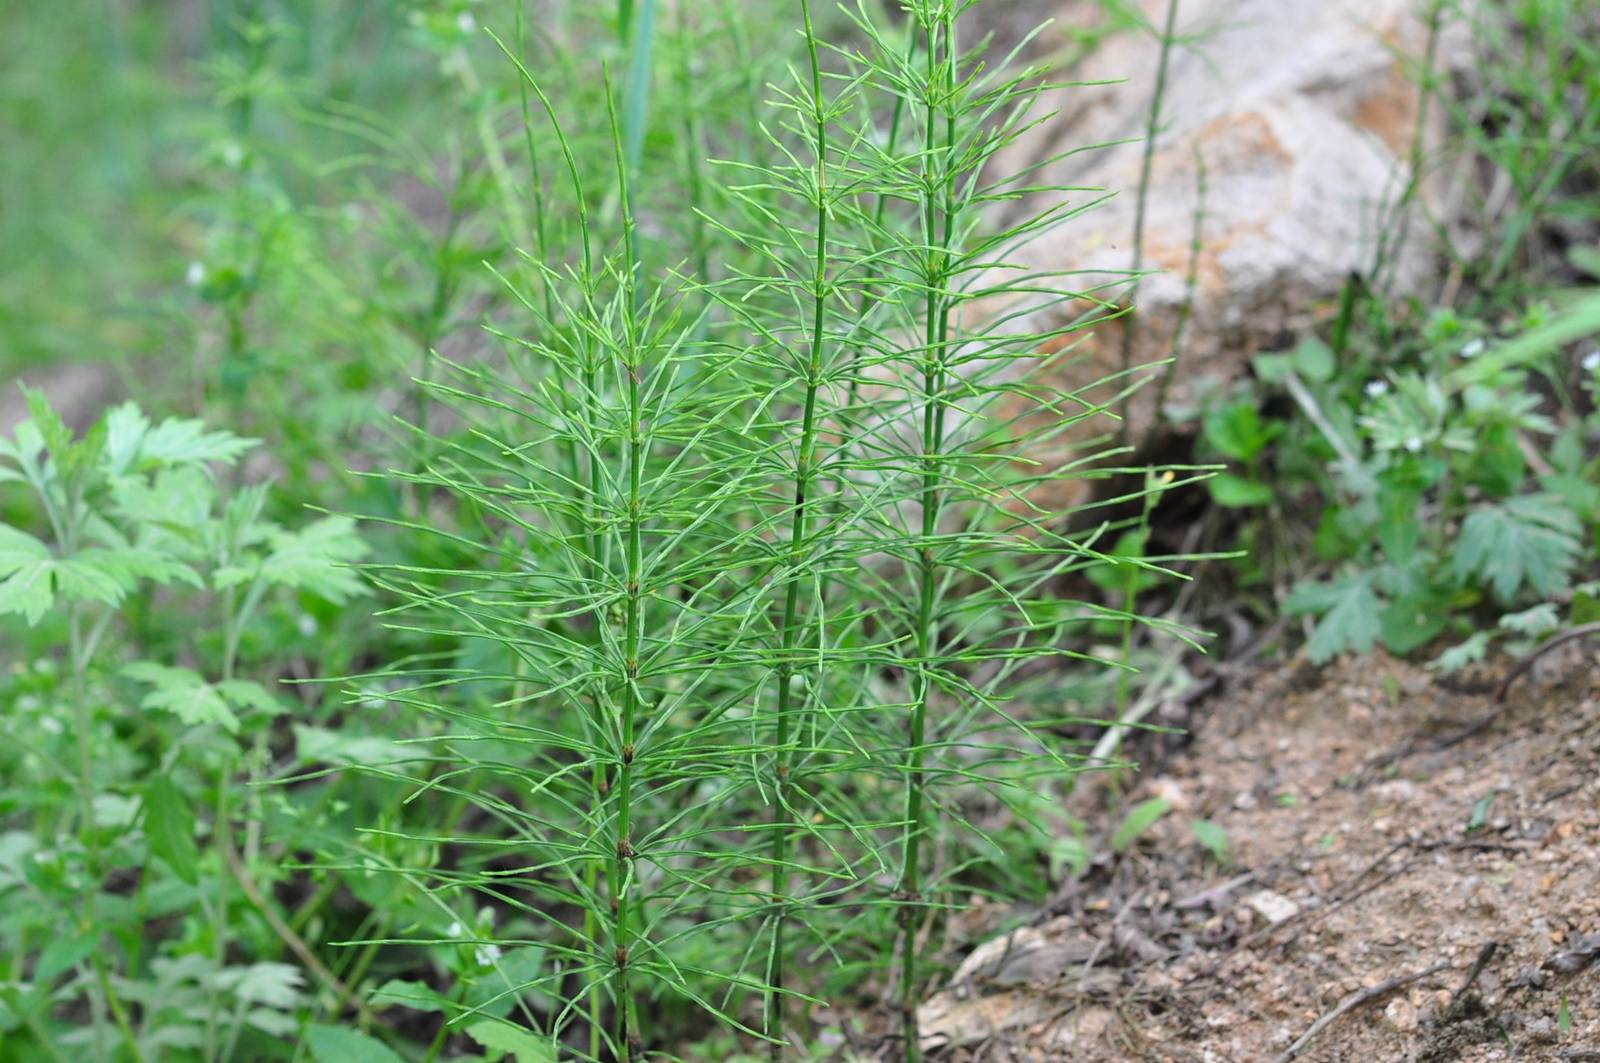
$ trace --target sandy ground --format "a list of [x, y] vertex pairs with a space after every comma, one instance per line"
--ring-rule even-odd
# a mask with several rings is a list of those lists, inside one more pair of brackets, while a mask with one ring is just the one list
[[[1175, 806], [1130, 853], [1104, 861], [1061, 891], [1030, 925], [977, 947], [948, 986], [921, 1009], [929, 1058], [964, 1063], [1046, 1060], [1103, 1061], [1600, 1060], [1600, 672], [1592, 643], [1547, 674], [1519, 681], [1494, 720], [1463, 737], [1494, 708], [1486, 681], [1446, 688], [1421, 669], [1379, 656], [1316, 671], [1295, 663], [1259, 671], [1197, 710], [1191, 744], [1142, 779], [1129, 798], [1162, 796]], [[1229, 859], [1221, 865], [1195, 841], [1192, 822], [1201, 816], [1226, 830]]]

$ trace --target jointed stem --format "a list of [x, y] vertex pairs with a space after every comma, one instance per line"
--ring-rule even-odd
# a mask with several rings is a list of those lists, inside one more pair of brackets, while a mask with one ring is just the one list
[[[941, 516], [944, 475], [943, 464], [950, 302], [946, 294], [956, 204], [949, 156], [954, 147], [955, 67], [954, 12], [947, 4], [941, 13], [924, 13], [927, 48], [927, 97], [922, 158], [925, 347], [923, 389], [921, 520], [914, 698], [906, 749], [907, 777], [903, 842], [903, 867], [898, 893], [900, 903], [902, 1036], [906, 1063], [917, 1063], [921, 1057], [917, 1012], [918, 994], [916, 925], [922, 888], [921, 845], [923, 818], [927, 716], [933, 686], [931, 673], [938, 648], [937, 590], [939, 567], [933, 544]], [[944, 109], [944, 145], [941, 159], [939, 135], [941, 105]]]
[[795, 827], [795, 812], [791, 798], [791, 740], [793, 655], [802, 625], [798, 607], [801, 578], [800, 566], [809, 532], [808, 496], [816, 465], [817, 401], [822, 373], [823, 338], [826, 325], [828, 241], [827, 134], [818, 49], [808, 0], [800, 0], [810, 58], [816, 162], [816, 231], [812, 285], [812, 314], [801, 437], [795, 474], [777, 674], [776, 771], [771, 847], [773, 922], [772, 958], [766, 1007], [766, 1034], [773, 1063], [783, 1058], [783, 991], [786, 962], [784, 936], [789, 886], [789, 838]]
[[620, 736], [615, 843], [610, 888], [613, 917], [616, 1023], [616, 1051], [622, 1063], [628, 1063], [642, 1042], [630, 978], [630, 964], [636, 960], [631, 922], [634, 853], [631, 837], [636, 728], [642, 704], [639, 685], [642, 638], [642, 502], [643, 466], [646, 456], [642, 402], [644, 347], [637, 330], [637, 249], [629, 186], [629, 168], [622, 152], [614, 105], [609, 90], [607, 96], [617, 157], [624, 249], [622, 280], [622, 323], [624, 348], [621, 355], [627, 401], [626, 452], [627, 501], [625, 519], [625, 579], [624, 682]]

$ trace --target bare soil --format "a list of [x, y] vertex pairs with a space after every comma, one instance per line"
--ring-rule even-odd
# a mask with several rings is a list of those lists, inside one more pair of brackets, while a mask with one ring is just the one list
[[[1519, 681], [1496, 713], [1488, 682], [1447, 687], [1416, 667], [1378, 655], [1318, 672], [1292, 662], [1263, 671], [1199, 709], [1188, 747], [1141, 779], [1127, 798], [1165, 797], [1174, 807], [1130, 853], [1103, 860], [1085, 876], [1065, 885], [1031, 924], [977, 946], [949, 985], [920, 1010], [929, 1058], [964, 1063], [1019, 1061], [1307, 1061], [1600, 1060], [1600, 674], [1591, 644], [1554, 668]], [[1221, 864], [1194, 839], [1196, 818], [1209, 819], [1227, 832], [1227, 863]]]

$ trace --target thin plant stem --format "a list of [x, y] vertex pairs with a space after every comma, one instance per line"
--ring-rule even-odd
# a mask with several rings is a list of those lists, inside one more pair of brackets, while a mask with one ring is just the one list
[[[942, 511], [943, 439], [950, 306], [946, 291], [953, 224], [954, 174], [949, 170], [952, 162], [955, 71], [954, 13], [947, 3], [941, 13], [921, 12], [926, 40], [926, 107], [922, 167], [925, 347], [923, 354], [921, 465], [921, 541], [917, 574], [918, 596], [913, 704], [906, 745], [907, 775], [902, 845], [903, 861], [899, 888], [901, 1028], [905, 1063], [919, 1063], [921, 1056], [917, 1008], [919, 993], [916, 926], [923, 887], [921, 856], [923, 825], [927, 717], [933, 689], [932, 671], [938, 644], [937, 596], [941, 575], [934, 544]], [[941, 102], [946, 111], [945, 145], [939, 144]]]
[[1166, 406], [1172, 383], [1179, 367], [1188, 326], [1192, 319], [1198, 286], [1199, 267], [1204, 245], [1203, 239], [1208, 183], [1207, 171], [1201, 147], [1197, 143], [1193, 153], [1196, 175], [1196, 199], [1184, 285], [1184, 296], [1176, 318], [1169, 361], [1163, 373], [1158, 392], [1156, 406], [1158, 416]]
[[827, 313], [829, 196], [827, 170], [828, 141], [820, 62], [809, 0], [799, 2], [810, 61], [812, 113], [815, 157], [816, 232], [811, 287], [812, 303], [804, 406], [793, 491], [776, 682], [777, 688], [773, 830], [771, 842], [773, 925], [772, 957], [766, 1006], [766, 1031], [771, 1061], [780, 1063], [783, 1051], [783, 997], [786, 956], [784, 936], [789, 901], [789, 840], [796, 827], [792, 785], [793, 656], [802, 625], [798, 607], [802, 579], [801, 560], [810, 536], [808, 502], [816, 462], [818, 406]]
[[[528, 70], [520, 55], [512, 52], [491, 30], [489, 36], [516, 67], [523, 90], [532, 92], [546, 115], [558, 144], [572, 189], [580, 244], [581, 279], [586, 303], [593, 298], [596, 274], [586, 192], [574, 151], [547, 93]], [[587, 476], [579, 516], [582, 526], [583, 557], [587, 573], [591, 578], [599, 572], [600, 556], [598, 529], [598, 508], [603, 474], [597, 455], [590, 453], [587, 458]], [[579, 342], [581, 354], [580, 408], [584, 424], [596, 424], [599, 367], [592, 342], [586, 332]], [[589, 1040], [591, 1057], [599, 1058], [603, 1027], [601, 986], [597, 980], [589, 995]], [[593, 950], [596, 964], [604, 962], [598, 914], [591, 905], [585, 907], [582, 932]], [[593, 809], [603, 808], [608, 790], [606, 767], [597, 757], [589, 779], [589, 798]], [[584, 882], [589, 897], [598, 896], [602, 858], [586, 860]], [[604, 618], [596, 615], [597, 625]]]
[[678, 22], [678, 91], [683, 119], [683, 146], [686, 190], [690, 209], [690, 248], [696, 276], [703, 285], [711, 283], [709, 253], [704, 213], [704, 182], [701, 174], [703, 146], [697, 115], [697, 101], [692, 93], [693, 81], [690, 66], [690, 28], [688, 22], [687, 5], [679, 4], [677, 8]]
[[[518, 85], [526, 148], [529, 161], [533, 224], [534, 250], [539, 263], [549, 263], [548, 220], [539, 157], [534, 135], [529, 95], [529, 78], [518, 78]], [[592, 507], [599, 486], [595, 477], [599, 471], [591, 456], [589, 490], [579, 511], [580, 533], [585, 543], [586, 575], [593, 579], [598, 558]], [[597, 1060], [601, 1050], [604, 1006], [602, 986], [596, 982], [589, 990], [587, 1004], [589, 1055]], [[540, 269], [540, 284], [546, 325], [554, 325], [556, 317], [551, 277]], [[593, 905], [586, 905], [583, 914], [582, 938], [592, 946], [600, 936], [599, 915]], [[590, 797], [592, 808], [602, 804], [605, 775], [605, 767], [597, 760], [590, 772]], [[585, 463], [577, 437], [568, 437], [568, 458], [574, 482], [583, 477]], [[602, 860], [590, 860], [585, 863], [584, 884], [588, 897], [597, 895]], [[516, 0], [515, 27], [519, 55], [524, 54], [524, 0]], [[594, 379], [590, 376], [577, 404], [586, 407], [592, 400]], [[598, 737], [596, 728], [590, 720], [588, 727], [592, 737]], [[590, 411], [581, 413], [587, 423], [594, 423]], [[434, 1045], [435, 1055], [442, 1041]]]
[[[89, 702], [87, 677], [90, 659], [84, 634], [81, 603], [74, 601], [69, 608], [68, 622], [70, 659], [72, 668], [76, 739], [83, 821], [81, 827], [89, 876], [88, 886], [84, 895], [82, 916], [84, 929], [97, 929], [96, 902], [103, 873], [99, 835], [94, 822], [94, 782], [92, 748], [93, 712]], [[143, 1063], [144, 1057], [125, 1010], [111, 983], [102, 950], [96, 947], [90, 959], [99, 990], [98, 998], [91, 992], [97, 1051], [103, 1051], [100, 1035], [102, 1025], [101, 1006], [109, 1011], [136, 1063]], [[58, 533], [63, 553], [70, 555], [78, 550], [81, 525], [82, 498], [68, 496], [64, 513], [57, 516], [46, 492], [41, 491]]]
[[1402, 254], [1410, 233], [1410, 208], [1423, 181], [1427, 134], [1433, 100], [1437, 91], [1436, 76], [1438, 47], [1444, 20], [1445, 0], [1430, 0], [1427, 16], [1427, 33], [1420, 75], [1421, 80], [1417, 116], [1412, 130], [1406, 183], [1380, 231], [1370, 274], [1373, 283], [1385, 297], [1392, 295], [1394, 276], [1392, 267]]
[[621, 355], [626, 395], [626, 503], [623, 522], [625, 539], [623, 677], [615, 834], [615, 847], [610, 887], [612, 904], [616, 1010], [616, 1050], [623, 1063], [628, 1063], [642, 1044], [630, 975], [630, 961], [638, 957], [632, 927], [633, 862], [636, 856], [631, 836], [637, 752], [635, 748], [636, 730], [642, 702], [639, 686], [643, 620], [642, 494], [646, 453], [643, 418], [643, 347], [633, 311], [637, 297], [637, 257], [628, 168], [609, 84], [606, 93], [615, 147], [624, 244], [622, 328], [623, 349]]
[[[1160, 44], [1154, 91], [1148, 115], [1143, 146], [1135, 214], [1131, 271], [1133, 275], [1128, 298], [1130, 304], [1136, 303], [1144, 264], [1144, 242], [1149, 190], [1156, 140], [1160, 128], [1171, 50], [1175, 36], [1175, 29], [1179, 0], [1168, 0]], [[1131, 371], [1138, 330], [1138, 315], [1136, 310], [1123, 319], [1121, 359], [1122, 374], [1125, 379]], [[1127, 399], [1124, 399], [1118, 444], [1125, 445], [1128, 439]]]

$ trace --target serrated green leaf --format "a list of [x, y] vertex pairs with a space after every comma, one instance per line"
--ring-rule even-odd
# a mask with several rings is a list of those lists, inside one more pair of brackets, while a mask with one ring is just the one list
[[0, 524], [0, 578], [0, 614], [15, 613], [22, 614], [30, 625], [36, 624], [48, 610], [53, 600], [50, 550], [44, 543], [13, 527]]
[[12, 526], [0, 524], [0, 575], [4, 575], [36, 560], [50, 557], [50, 552], [48, 546], [36, 538]]
[[219, 694], [230, 704], [240, 709], [251, 709], [269, 716], [283, 715], [286, 709], [267, 689], [257, 682], [246, 680], [234, 679], [219, 682], [213, 685]]
[[121, 476], [113, 479], [111, 490], [115, 511], [122, 520], [136, 524], [151, 525], [173, 532], [189, 542], [197, 540], [204, 524], [208, 521], [216, 498], [215, 484], [202, 468], [193, 465], [161, 470], [152, 476]]
[[1501, 616], [1498, 623], [1503, 630], [1535, 638], [1553, 631], [1561, 625], [1554, 603], [1544, 602], [1527, 609]]
[[1312, 663], [1323, 664], [1349, 648], [1361, 654], [1370, 651], [1380, 633], [1382, 604], [1373, 589], [1371, 573], [1358, 573], [1335, 583], [1304, 583], [1296, 587], [1285, 603], [1285, 610], [1292, 614], [1319, 616], [1307, 648]]
[[[244, 1019], [246, 1023], [276, 1037], [289, 1038], [299, 1029], [299, 1023], [293, 1014], [268, 1008], [252, 1008], [245, 1012]], [[203, 1034], [199, 1044], [193, 1047], [200, 1047], [203, 1043]]]
[[129, 401], [113, 409], [106, 415], [107, 439], [104, 455], [108, 475], [118, 476], [131, 469], [138, 456], [139, 445], [149, 427], [149, 421], [134, 402]]
[[1429, 668], [1438, 671], [1448, 673], [1457, 671], [1472, 663], [1483, 661], [1490, 642], [1490, 633], [1481, 631], [1475, 633], [1458, 645], [1445, 651], [1429, 663]]
[[554, 1063], [557, 1058], [554, 1047], [548, 1038], [502, 1020], [490, 1019], [469, 1025], [464, 1029], [468, 1036], [489, 1051], [486, 1058], [499, 1059], [509, 1053], [517, 1063]]
[[1590, 474], [1581, 472], [1572, 475], [1562, 474], [1543, 475], [1539, 477], [1540, 486], [1547, 492], [1556, 497], [1582, 521], [1591, 524], [1600, 523], [1600, 483]]
[[1151, 798], [1136, 804], [1126, 815], [1113, 836], [1112, 841], [1112, 849], [1118, 853], [1124, 852], [1158, 820], [1171, 809], [1170, 802], [1162, 798]]
[[401, 1058], [382, 1042], [352, 1029], [322, 1024], [313, 1024], [307, 1028], [305, 1037], [313, 1058], [319, 1063], [402, 1063]]
[[42, 391], [25, 385], [19, 385], [29, 409], [31, 424], [43, 446], [57, 461], [71, 446], [72, 434], [59, 414], [51, 405]]
[[218, 569], [213, 582], [221, 589], [258, 580], [294, 589], [307, 591], [336, 604], [342, 604], [350, 598], [367, 593], [367, 588], [348, 566], [366, 555], [367, 547], [357, 532], [353, 521], [344, 517], [327, 517], [297, 531], [278, 531], [272, 534], [267, 552], [253, 564], [240, 564]]
[[1578, 520], [1554, 495], [1538, 494], [1510, 499], [1503, 503], [1478, 507], [1464, 520], [1451, 563], [1456, 577], [1487, 585], [1501, 601], [1510, 600], [1524, 585], [1540, 595], [1551, 596], [1565, 587], [1580, 554]]
[[247, 1004], [261, 1005], [283, 1011], [293, 1010], [303, 1002], [305, 979], [301, 971], [293, 965], [275, 962], [260, 962], [240, 967], [229, 967], [213, 976], [215, 984], [231, 993], [235, 999]]
[[1398, 656], [1405, 656], [1427, 644], [1443, 632], [1449, 614], [1445, 603], [1425, 594], [1418, 597], [1406, 597], [1395, 600], [1382, 611], [1380, 618], [1380, 640], [1387, 649]]
[[239, 437], [225, 430], [207, 431], [201, 420], [171, 418], [146, 430], [137, 447], [136, 458], [138, 466], [147, 468], [186, 463], [200, 463], [216, 461], [230, 463], [257, 444], [255, 440]]
[[56, 592], [69, 599], [98, 601], [113, 606], [119, 604], [125, 595], [136, 583], [136, 578], [123, 561], [106, 551], [90, 548], [52, 563], [51, 570]]
[[188, 669], [160, 665], [152, 662], [135, 662], [121, 670], [125, 676], [154, 686], [140, 702], [142, 708], [171, 712], [186, 724], [193, 726], [215, 724], [232, 733], [238, 732], [239, 721], [217, 689], [198, 674]]
[[165, 862], [180, 879], [192, 885], [197, 882], [196, 866], [198, 859], [198, 850], [195, 840], [195, 817], [186, 797], [165, 775], [158, 775], [146, 786], [143, 801], [145, 810], [144, 829], [151, 853]]

